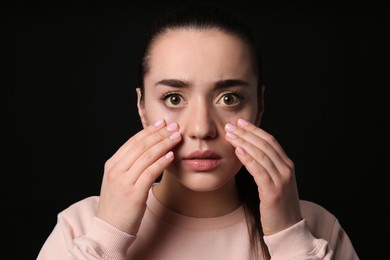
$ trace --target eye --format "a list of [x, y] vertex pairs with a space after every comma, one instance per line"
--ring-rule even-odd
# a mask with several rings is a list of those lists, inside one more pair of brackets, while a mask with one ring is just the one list
[[233, 106], [239, 104], [240, 102], [243, 98], [239, 95], [235, 93], [226, 93], [228, 94], [224, 94], [218, 101], [219, 104], [226, 106]]
[[184, 101], [182, 97], [179, 94], [175, 93], [166, 93], [161, 99], [164, 104], [168, 107], [178, 107], [182, 106]]

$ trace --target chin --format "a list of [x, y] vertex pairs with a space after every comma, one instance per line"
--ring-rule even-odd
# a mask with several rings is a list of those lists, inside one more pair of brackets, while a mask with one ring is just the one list
[[180, 178], [179, 181], [183, 186], [190, 190], [198, 192], [212, 192], [218, 190], [225, 185], [230, 182], [232, 178], [231, 178], [227, 180], [219, 180], [213, 176], [206, 176], [205, 172], [200, 174], [196, 173], [191, 176], [188, 176], [184, 178]]
[[189, 171], [185, 169], [181, 169], [178, 171], [167, 173], [172, 176], [175, 181], [179, 183], [186, 188], [193, 191], [200, 192], [211, 192], [216, 191], [220, 189], [231, 182], [234, 178], [241, 166], [234, 167], [230, 166], [231, 167], [221, 167], [220, 169], [208, 172], [199, 172]]

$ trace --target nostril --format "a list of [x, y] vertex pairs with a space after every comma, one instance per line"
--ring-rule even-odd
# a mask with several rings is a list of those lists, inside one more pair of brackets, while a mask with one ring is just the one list
[[186, 113], [183, 117], [184, 120], [181, 122], [180, 127], [187, 136], [192, 139], [211, 139], [217, 137], [217, 130], [215, 122], [215, 118], [212, 115], [213, 112], [211, 107], [209, 105], [202, 102], [202, 104], [198, 104], [195, 106], [192, 102], [192, 106], [188, 106]]

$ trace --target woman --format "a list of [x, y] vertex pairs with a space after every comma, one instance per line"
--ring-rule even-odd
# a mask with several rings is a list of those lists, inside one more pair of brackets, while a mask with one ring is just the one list
[[140, 67], [142, 83], [137, 89], [138, 110], [144, 129], [132, 137], [106, 162], [100, 196], [90, 197], [76, 203], [59, 214], [57, 224], [42, 248], [37, 259], [263, 259], [358, 259], [350, 240], [336, 218], [321, 206], [311, 202], [299, 200], [293, 164], [276, 140], [268, 133], [258, 127], [264, 110], [264, 87], [262, 83], [261, 62], [255, 41], [249, 30], [239, 19], [224, 11], [210, 6], [197, 5], [177, 10], [158, 22], [147, 43]]

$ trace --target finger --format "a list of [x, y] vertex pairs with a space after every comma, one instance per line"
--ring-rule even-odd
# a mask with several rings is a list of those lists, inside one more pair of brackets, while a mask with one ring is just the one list
[[279, 143], [274, 136], [268, 133], [262, 129], [247, 121], [243, 119], [238, 119], [237, 124], [240, 128], [253, 132], [253, 133], [269, 143], [278, 153], [280, 157], [284, 160], [287, 165], [292, 166], [292, 162], [290, 158], [287, 155], [282, 147]]
[[[128, 171], [128, 175], [130, 176], [130, 182], [134, 184], [137, 182], [141, 175], [143, 175], [146, 170], [160, 158], [169, 151], [176, 145], [181, 141], [181, 135], [178, 131], [173, 134], [159, 143], [146, 150], [139, 158], [137, 158], [135, 162]], [[161, 168], [160, 171], [162, 172], [165, 168]]]
[[[242, 163], [246, 166], [248, 170], [253, 169], [254, 170], [249, 172], [254, 176], [261, 174], [268, 174], [274, 183], [278, 183], [279, 178], [279, 172], [273, 160], [269, 157], [267, 153], [260, 149], [255, 145], [246, 141], [246, 140], [238, 136], [232, 135], [229, 131], [226, 135], [227, 137], [227, 141], [231, 143], [235, 147], [237, 151], [242, 151], [241, 155], [247, 155], [241, 158], [245, 159], [245, 164], [242, 160]], [[250, 162], [250, 167], [246, 164]]]
[[246, 139], [250, 142], [255, 142], [257, 139], [257, 145], [260, 145], [264, 147], [270, 146], [273, 149], [266, 149], [267, 152], [274, 153], [268, 155], [272, 158], [275, 159], [279, 157], [288, 167], [292, 167], [293, 163], [287, 155], [284, 150], [274, 137], [265, 131], [252, 124], [249, 122], [242, 119], [238, 119], [237, 126], [230, 125], [232, 124], [227, 124], [227, 132], [229, 130], [237, 135], [241, 136]]
[[113, 156], [109, 159], [112, 165], [115, 165], [117, 161], [119, 161], [134, 145], [136, 143], [148, 136], [158, 131], [163, 128], [166, 124], [164, 119], [159, 119], [152, 124], [147, 127], [134, 135], [130, 138], [117, 150]]
[[[250, 131], [241, 128], [230, 124], [226, 124], [225, 129], [227, 131], [227, 135], [235, 145], [235, 147], [239, 146], [244, 147], [246, 151], [250, 153], [259, 163], [265, 162], [267, 167], [268, 163], [267, 160], [271, 160], [278, 170], [279, 171], [284, 171], [286, 167], [286, 163], [280, 155], [275, 149], [275, 147], [266, 140]], [[271, 168], [266, 167], [267, 170], [271, 171]], [[247, 143], [252, 144], [248, 145]]]
[[[135, 161], [142, 156], [142, 154], [149, 149], [163, 140], [169, 138], [169, 136], [173, 135], [176, 130], [178, 130], [178, 126], [177, 123], [171, 123], [166, 127], [161, 129], [146, 136], [142, 139], [133, 143], [133, 144], [122, 157], [117, 163], [116, 168], [119, 172], [124, 172], [128, 171]], [[164, 153], [169, 150], [165, 150]]]
[[142, 174], [139, 178], [136, 184], [136, 186], [140, 188], [141, 190], [148, 191], [149, 189], [160, 175], [161, 175], [164, 169], [173, 161], [174, 157], [174, 152], [170, 151], [160, 158], [154, 163], [144, 170]]
[[[239, 146], [235, 149], [235, 153], [239, 160], [241, 161], [248, 171], [253, 177], [255, 181], [258, 186], [259, 192], [267, 192], [270, 188], [274, 186], [275, 184], [272, 178], [268, 173], [266, 169], [261, 165], [251, 156], [241, 147]], [[255, 173], [257, 174], [252, 174]]]

